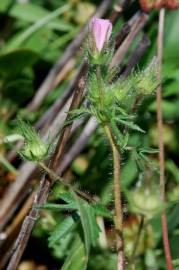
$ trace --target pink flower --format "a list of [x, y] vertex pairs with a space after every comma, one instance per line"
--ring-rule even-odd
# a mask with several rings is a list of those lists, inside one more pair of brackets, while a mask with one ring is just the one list
[[109, 39], [112, 32], [112, 24], [109, 20], [105, 19], [100, 19], [93, 17], [89, 25], [89, 27], [92, 33], [95, 43], [96, 47], [99, 53], [100, 52], [101, 52], [103, 48], [105, 43], [108, 42]]

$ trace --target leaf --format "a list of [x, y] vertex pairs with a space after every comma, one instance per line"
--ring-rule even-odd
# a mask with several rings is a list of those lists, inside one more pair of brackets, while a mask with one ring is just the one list
[[91, 243], [90, 226], [89, 228], [88, 218], [86, 218], [86, 211], [83, 204], [83, 201], [77, 197], [77, 196], [74, 192], [74, 198], [76, 199], [77, 207], [79, 211], [80, 217], [81, 222], [84, 234], [85, 243], [85, 247], [87, 255], [88, 256], [90, 251]]
[[174, 261], [173, 259], [173, 265], [176, 266], [174, 267], [179, 266], [179, 259], [175, 259]]
[[138, 172], [135, 160], [134, 159], [131, 155], [126, 163], [123, 168], [122, 172], [121, 179], [125, 179], [125, 181], [122, 181], [122, 188], [127, 187], [128, 187], [132, 184], [134, 180], [137, 176]]
[[123, 148], [123, 136], [120, 132], [120, 131], [116, 125], [116, 124], [113, 118], [111, 118], [111, 127], [113, 132], [118, 145], [122, 148]]
[[100, 231], [100, 229], [96, 221], [96, 218], [94, 210], [89, 204], [85, 202], [84, 204], [84, 208], [86, 211], [86, 217], [88, 221], [89, 225], [90, 236], [91, 244], [94, 246], [96, 246]]
[[[18, 47], [22, 47], [31, 50], [36, 53], [40, 55], [41, 59], [48, 60], [49, 55], [53, 53], [47, 50], [51, 44], [52, 40], [53, 40], [57, 37], [56, 36], [51, 30], [46, 27], [43, 27], [43, 28], [34, 33], [27, 39], [25, 41], [22, 46], [18, 46]], [[5, 51], [11, 50], [17, 47], [16, 45], [16, 41], [18, 38], [18, 36], [24, 31], [21, 31], [21, 33], [19, 32], [16, 34], [8, 41], [3, 49]], [[53, 49], [54, 53], [57, 52], [59, 55], [59, 50], [58, 52]], [[46, 51], [46, 54], [44, 54], [44, 51]]]
[[6, 12], [6, 11], [11, 3], [13, 1], [11, 0], [1, 0], [0, 3], [0, 12]]
[[129, 133], [127, 132], [123, 134], [121, 134], [119, 128], [117, 127], [115, 122], [114, 119], [111, 119], [111, 125], [113, 132], [115, 136], [115, 138], [117, 142], [117, 144], [121, 147], [121, 151], [123, 151], [127, 145], [129, 138]]
[[142, 153], [140, 153], [140, 158], [141, 156], [142, 160], [143, 158], [146, 163], [146, 165], [147, 163], [149, 167], [150, 166], [152, 170], [153, 170], [157, 171], [158, 169], [157, 165], [150, 159], [145, 155]]
[[137, 125], [132, 122], [127, 121], [116, 118], [116, 122], [117, 121], [126, 126], [130, 128], [131, 129], [144, 133], [146, 132]]
[[49, 247], [51, 247], [58, 241], [62, 238], [66, 236], [75, 226], [76, 225], [72, 217], [70, 216], [66, 218], [61, 222], [60, 222], [52, 233], [50, 237], [48, 239], [49, 243]]
[[99, 203], [96, 203], [92, 205], [93, 208], [96, 215], [102, 216], [107, 218], [111, 218], [112, 216], [111, 212], [104, 206], [103, 205]]
[[41, 206], [36, 206], [36, 208], [50, 210], [56, 211], [61, 210], [75, 210], [76, 208], [76, 203], [75, 205], [73, 204], [62, 204], [48, 203], [49, 204], [39, 205]]
[[72, 247], [67, 258], [66, 258], [65, 262], [62, 267], [61, 270], [85, 270], [87, 266], [87, 259], [85, 255], [85, 249], [83, 244], [79, 236], [78, 236], [72, 245]]
[[176, 165], [173, 160], [167, 160], [166, 162], [166, 166], [167, 170], [171, 172], [172, 176], [173, 175], [176, 182], [179, 183], [179, 169]]
[[14, 175], [18, 175], [18, 171], [16, 169], [13, 165], [12, 166], [10, 162], [9, 164], [9, 162], [6, 158], [1, 155], [0, 156], [0, 163], [3, 164], [6, 169], [14, 174]]
[[124, 109], [118, 106], [118, 107], [114, 109], [124, 116], [128, 117], [129, 116]]
[[100, 230], [96, 222], [96, 219], [94, 209], [86, 202], [81, 199], [72, 191], [72, 193], [76, 201], [80, 216], [80, 218], [84, 234], [85, 244], [85, 245], [87, 256], [89, 255], [91, 245], [95, 246], [96, 245]]
[[138, 150], [141, 152], [139, 153], [144, 153], [155, 154], [159, 153], [159, 150], [157, 149], [149, 148], [146, 148]]
[[[60, 193], [58, 197], [59, 198], [65, 201], [66, 203], [71, 204], [76, 204], [76, 202], [71, 193], [67, 192], [63, 192], [65, 193]], [[77, 206], [76, 207], [77, 209]]]
[[1, 73], [5, 75], [14, 74], [18, 74], [18, 73], [23, 71], [26, 67], [32, 66], [37, 60], [38, 59], [38, 55], [32, 51], [27, 49], [19, 49], [11, 52], [0, 55], [0, 73]]
[[[33, 83], [32, 80], [21, 78], [13, 80], [4, 83], [3, 88], [3, 96], [8, 98], [15, 103], [20, 104], [24, 103], [32, 97], [34, 93]], [[12, 95], [12, 93], [16, 93], [16, 95]]]
[[22, 33], [16, 37], [16, 39], [10, 44], [12, 45], [8, 47], [8, 49], [12, 48], [16, 48], [18, 47], [33, 34], [50, 22], [52, 20], [69, 9], [69, 5], [67, 4], [63, 6], [50, 13], [46, 16], [43, 17], [39, 20], [38, 20], [32, 25], [28, 28]]
[[178, 220], [179, 212], [179, 204], [178, 204], [174, 206], [173, 202], [171, 205], [172, 206], [169, 213], [171, 213], [168, 216], [168, 227], [169, 233], [171, 233], [176, 229], [179, 224], [179, 218]]
[[[9, 12], [10, 15], [21, 20], [23, 20], [30, 23], [39, 22], [37, 21], [41, 20], [55, 12], [56, 11], [52, 11], [52, 12], [36, 4], [30, 3], [16, 3], [11, 9]], [[53, 16], [53, 21], [49, 21], [48, 24], [50, 28], [57, 30], [64, 31], [68, 31], [72, 29], [72, 26], [68, 23], [63, 21], [58, 18], [55, 18], [55, 20]], [[59, 9], [61, 9], [65, 6], [60, 6]], [[55, 17], [56, 17], [59, 15], [57, 14]], [[68, 9], [70, 8], [68, 5]], [[60, 13], [59, 16], [61, 13], [60, 11]]]
[[[178, 52], [179, 43], [178, 34], [179, 16], [179, 11], [177, 10], [174, 11], [166, 16], [165, 31], [166, 31], [165, 42], [166, 40], [165, 45], [164, 54], [165, 62], [174, 64], [174, 63], [178, 64], [178, 62], [177, 60], [179, 56], [179, 50]], [[169, 71], [170, 73], [173, 71]], [[171, 30], [172, 28], [172, 32]]]

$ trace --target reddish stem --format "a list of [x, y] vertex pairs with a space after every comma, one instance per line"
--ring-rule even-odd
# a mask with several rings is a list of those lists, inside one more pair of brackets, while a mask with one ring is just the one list
[[[165, 201], [165, 171], [164, 154], [164, 150], [163, 129], [163, 118], [161, 105], [162, 101], [161, 86], [159, 86], [157, 93], [157, 119], [159, 138], [159, 155], [160, 177], [160, 187], [161, 199], [164, 204]], [[163, 49], [164, 24], [165, 14], [165, 10], [163, 7], [160, 11], [159, 15], [159, 19], [158, 40], [158, 78], [161, 83], [161, 71], [162, 67]], [[163, 246], [164, 244], [165, 257], [167, 265], [167, 269], [169, 270], [173, 270], [172, 260], [171, 255], [169, 242], [168, 233], [168, 229], [166, 213], [165, 209], [162, 213], [161, 218], [162, 226]]]

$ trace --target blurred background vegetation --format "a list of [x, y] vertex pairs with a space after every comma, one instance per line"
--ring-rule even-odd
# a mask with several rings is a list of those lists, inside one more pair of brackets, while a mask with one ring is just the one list
[[[94, 12], [101, 1], [63, 0], [0, 0], [0, 141], [0, 195], [2, 199], [9, 185], [15, 181], [20, 162], [19, 158], [10, 163], [6, 157], [11, 147], [3, 142], [4, 138], [15, 133], [14, 119], [19, 115], [33, 124], [38, 120], [59, 96], [63, 94], [76, 71], [82, 58], [82, 49], [70, 60], [69, 69], [62, 78], [58, 78], [55, 89], [46, 97], [39, 109], [31, 113], [27, 112], [26, 107], [33, 97], [36, 91], [54, 64], [63, 54], [66, 47], [76, 36], [80, 29]], [[166, 180], [169, 234], [172, 256], [174, 260], [179, 259], [179, 207], [177, 203], [179, 199], [179, 101], [179, 11], [167, 11], [165, 26], [164, 57], [163, 64], [163, 101], [162, 106], [164, 117], [164, 135], [166, 154]], [[101, 199], [102, 203], [111, 209], [112, 205], [111, 199], [112, 191], [111, 158], [107, 144], [101, 135], [101, 131], [97, 129], [91, 136], [83, 152], [77, 156], [66, 173], [67, 178], [79, 182], [83, 189]], [[54, 228], [65, 218], [63, 213], [43, 210], [42, 216], [38, 222], [29, 243], [20, 266], [19, 270], [44, 269], [60, 269], [69, 253], [70, 248], [76, 249], [72, 244], [73, 232], [69, 233], [60, 240], [50, 244], [49, 236], [54, 232]], [[132, 152], [130, 156], [123, 156], [122, 183], [124, 208], [128, 209], [127, 197], [139, 194], [142, 206], [146, 201], [145, 187], [150, 189], [149, 205], [143, 211], [148, 211], [156, 197], [158, 181], [158, 171], [146, 167], [146, 173], [139, 172]], [[141, 235], [137, 252], [138, 257], [136, 269], [159, 270], [166, 269], [161, 236], [161, 228], [159, 214], [146, 223]], [[158, 148], [158, 137], [156, 125], [156, 108], [155, 95], [151, 98], [143, 101], [138, 110], [137, 122], [147, 133], [131, 134], [130, 145]], [[110, 220], [102, 220], [98, 221], [105, 225], [105, 232], [98, 246], [92, 249], [88, 269], [93, 270], [115, 270], [114, 233]], [[145, 67], [156, 53], [156, 47], [158, 23], [158, 11], [153, 11], [143, 31], [152, 42], [135, 69]], [[124, 231], [127, 253], [131, 253], [140, 222], [140, 217], [131, 213], [126, 210]], [[120, 28], [140, 7], [138, 1], [133, 1], [130, 8], [126, 9], [114, 27], [114, 36]], [[51, 192], [49, 200], [53, 202], [59, 202], [59, 194], [64, 189], [58, 183]], [[142, 31], [134, 41], [121, 65], [126, 65], [130, 55], [142, 36]], [[157, 155], [152, 153], [148, 156], [152, 162], [157, 164]], [[79, 266], [63, 269], [81, 269]]]

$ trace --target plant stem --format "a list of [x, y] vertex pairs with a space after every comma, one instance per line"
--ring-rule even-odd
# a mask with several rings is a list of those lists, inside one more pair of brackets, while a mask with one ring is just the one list
[[114, 179], [114, 194], [115, 212], [115, 216], [114, 220], [115, 224], [117, 245], [118, 258], [117, 265], [117, 270], [121, 270], [125, 269], [124, 247], [123, 236], [123, 232], [122, 234], [123, 228], [123, 220], [122, 205], [121, 196], [120, 177], [120, 154], [118, 149], [115, 143], [110, 127], [106, 124], [104, 127], [105, 132], [110, 144], [112, 150], [113, 158]]
[[53, 182], [58, 181], [60, 181], [62, 184], [71, 189], [85, 199], [91, 202], [95, 202], [95, 199], [94, 199], [90, 196], [84, 192], [73, 186], [65, 181], [66, 180], [55, 173], [47, 166], [46, 165], [45, 163], [41, 162], [38, 163], [38, 164], [48, 175], [52, 180], [53, 178]]
[[[123, 235], [122, 233], [123, 229], [123, 222], [122, 203], [121, 198], [120, 177], [120, 153], [112, 133], [110, 126], [106, 123], [104, 123], [103, 126], [105, 133], [110, 144], [113, 156], [113, 160], [114, 182], [114, 192], [115, 214], [114, 221], [116, 233], [116, 245], [118, 258], [117, 261], [117, 270], [124, 270], [125, 268], [124, 248]], [[102, 113], [105, 113], [104, 96], [104, 92], [102, 80], [100, 66], [97, 66], [96, 74], [97, 78], [99, 96], [100, 108], [99, 108]]]
[[[165, 178], [164, 171], [165, 173], [164, 154], [164, 150], [163, 129], [163, 118], [161, 105], [162, 99], [161, 91], [162, 89], [160, 85], [157, 92], [157, 119], [159, 138], [159, 155], [160, 177], [160, 187], [161, 199], [164, 204], [165, 200]], [[165, 9], [163, 7], [160, 11], [159, 15], [159, 19], [158, 40], [158, 78], [161, 83], [161, 71], [162, 67], [163, 49], [164, 24], [165, 13]], [[172, 260], [171, 255], [169, 242], [168, 233], [168, 229], [166, 213], [165, 209], [162, 213], [161, 218], [162, 226], [163, 246], [164, 244], [165, 257], [167, 265], [167, 269], [169, 270], [173, 270]]]

